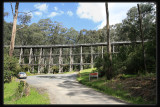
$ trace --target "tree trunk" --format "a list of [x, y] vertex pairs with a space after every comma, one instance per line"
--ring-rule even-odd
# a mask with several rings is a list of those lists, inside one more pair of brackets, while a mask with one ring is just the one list
[[108, 8], [108, 4], [106, 1], [105, 6], [106, 4], [106, 10], [107, 24], [107, 44], [108, 42], [107, 49], [108, 55], [110, 64], [108, 68], [108, 71], [106, 71], [106, 75], [107, 79], [111, 79], [112, 77], [112, 61], [111, 48], [110, 38], [109, 33], [109, 13]]
[[143, 61], [145, 72], [146, 70], [146, 65], [145, 61], [145, 57], [144, 53], [145, 55], [144, 48], [144, 38], [142, 28], [142, 21], [141, 12], [139, 6], [139, 4], [137, 4], [139, 16], [140, 28], [141, 37], [142, 45], [142, 49], [143, 53], [142, 51], [143, 57]]
[[15, 11], [13, 23], [12, 33], [10, 45], [9, 56], [12, 56], [13, 55], [14, 47], [15, 40], [16, 32], [16, 25], [17, 21], [18, 11], [19, 2], [16, 2]]

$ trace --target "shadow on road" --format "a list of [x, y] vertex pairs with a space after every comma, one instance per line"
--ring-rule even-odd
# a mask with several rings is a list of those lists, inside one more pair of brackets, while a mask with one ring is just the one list
[[44, 75], [38, 76], [36, 77], [42, 78], [55, 79], [68, 80], [76, 80], [77, 74], [67, 75], [61, 75], [63, 74], [59, 75], [58, 74], [56, 75]]
[[[88, 96], [85, 98], [90, 98], [88, 97], [98, 99], [102, 99], [105, 100], [103, 99], [104, 97], [108, 97], [106, 98], [109, 99], [104, 101], [109, 102], [112, 100], [113, 100], [120, 103], [124, 103], [129, 104], [124, 101], [118, 99], [111, 96], [106, 95], [103, 93], [101, 93], [93, 89], [91, 89], [87, 87], [82, 85], [83, 84], [78, 83], [75, 81], [65, 81], [63, 82], [58, 84], [59, 87], [64, 87], [62, 88], [70, 89], [70, 92], [66, 94], [69, 96], [77, 96], [81, 95]], [[103, 98], [101, 97], [103, 96]]]

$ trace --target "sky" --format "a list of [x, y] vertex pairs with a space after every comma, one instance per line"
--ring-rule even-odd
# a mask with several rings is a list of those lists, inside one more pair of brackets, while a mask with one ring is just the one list
[[[49, 18], [53, 21], [52, 22], [56, 21], [59, 22], [65, 27], [69, 29], [72, 27], [76, 30], [79, 31], [83, 29], [92, 30], [97, 30], [103, 28], [106, 24], [106, 14], [105, 3], [103, 2], [58, 2], [20, 2], [18, 11], [21, 12], [30, 12], [31, 17], [32, 15], [31, 22], [28, 24], [37, 23], [41, 19], [45, 19]], [[141, 2], [116, 2], [110, 2], [108, 3], [109, 15], [109, 24], [112, 25], [116, 24], [117, 23], [121, 23], [123, 19], [124, 19], [128, 16], [126, 14], [130, 8], [131, 8], [138, 5], [136, 4]], [[4, 20], [7, 22], [13, 22], [13, 17], [12, 13], [11, 4], [10, 2], [4, 2], [4, 12], [8, 12], [9, 14], [8, 16], [4, 17]], [[13, 9], [14, 12], [15, 10], [15, 2], [12, 3]], [[19, 24], [19, 22], [16, 23]], [[23, 13], [18, 13], [21, 14]]]

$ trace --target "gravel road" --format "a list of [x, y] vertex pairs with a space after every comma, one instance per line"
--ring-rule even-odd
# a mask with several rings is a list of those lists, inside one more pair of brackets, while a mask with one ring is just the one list
[[44, 75], [28, 76], [27, 79], [23, 79], [32, 86], [33, 86], [40, 89], [40, 88], [45, 90], [48, 92], [51, 104], [115, 104], [124, 104], [126, 105], [128, 103], [119, 100], [111, 96], [109, 96], [94, 90], [94, 89], [89, 88], [77, 82], [76, 79], [77, 73], [73, 73], [75, 74], [48, 74]]

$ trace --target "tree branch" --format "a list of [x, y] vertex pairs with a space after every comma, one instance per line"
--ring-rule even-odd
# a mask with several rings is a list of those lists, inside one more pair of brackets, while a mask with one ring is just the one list
[[16, 30], [17, 31], [25, 27], [25, 25], [22, 26], [22, 27]]
[[12, 1], [10, 4], [11, 4], [12, 14], [14, 18], [13, 8], [12, 5]]
[[27, 12], [19, 12], [17, 13], [22, 13], [27, 14], [37, 10], [36, 8], [35, 10], [34, 10]]

